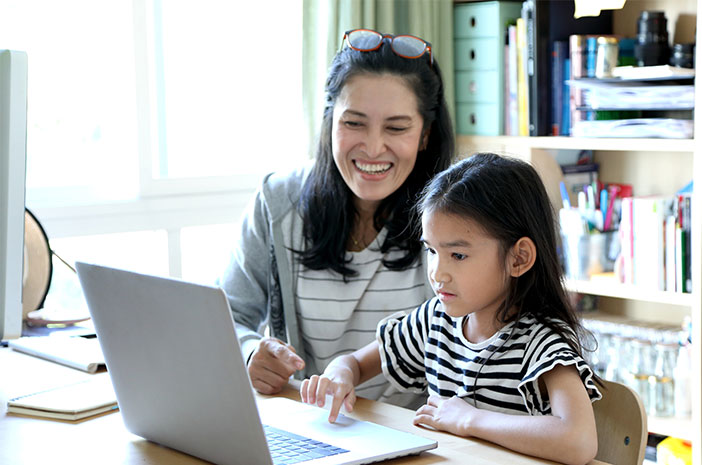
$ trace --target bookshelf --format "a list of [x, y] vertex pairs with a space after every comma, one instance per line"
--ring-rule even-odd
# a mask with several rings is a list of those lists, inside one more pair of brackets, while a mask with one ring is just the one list
[[[561, 203], [558, 185], [562, 175], [553, 155], [562, 150], [593, 150], [596, 162], [600, 165], [600, 179], [606, 182], [620, 182], [634, 185], [635, 195], [672, 194], [693, 179], [697, 185], [702, 184], [702, 146], [697, 142], [702, 139], [702, 123], [696, 119], [694, 127], [694, 139], [623, 139], [556, 137], [472, 136], [461, 134], [457, 136], [458, 154], [463, 157], [478, 151], [488, 151], [520, 157], [531, 162], [541, 174], [555, 208], [560, 208]], [[649, 416], [648, 423], [650, 432], [679, 437], [693, 442], [693, 464], [702, 465], [702, 403], [701, 399], [702, 369], [702, 253], [702, 234], [693, 227], [692, 253], [693, 294], [683, 294], [658, 291], [607, 281], [568, 281], [567, 285], [571, 291], [599, 296], [600, 310], [615, 315], [679, 325], [687, 315], [692, 318], [694, 351], [692, 357], [692, 418], [660, 418]], [[627, 0], [623, 9], [614, 11], [614, 33], [630, 37], [636, 37], [636, 20], [643, 9], [665, 11], [671, 43], [682, 42], [698, 42], [702, 31], [702, 22], [697, 16], [702, 0]], [[702, 225], [702, 207], [699, 201], [693, 202], [692, 225]], [[695, 94], [695, 106], [702, 104], [702, 91]], [[696, 62], [699, 63], [702, 53], [696, 48]]]

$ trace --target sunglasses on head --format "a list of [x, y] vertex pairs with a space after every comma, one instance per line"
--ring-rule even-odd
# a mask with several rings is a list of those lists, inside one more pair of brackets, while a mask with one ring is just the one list
[[387, 40], [390, 44], [392, 50], [395, 54], [404, 58], [413, 59], [421, 58], [425, 53], [429, 53], [430, 61], [433, 65], [433, 58], [431, 44], [420, 38], [410, 35], [402, 35], [382, 34], [376, 31], [368, 29], [353, 29], [345, 32], [342, 42], [342, 47], [344, 41], [354, 50], [364, 52], [376, 50], [380, 48], [383, 42]]

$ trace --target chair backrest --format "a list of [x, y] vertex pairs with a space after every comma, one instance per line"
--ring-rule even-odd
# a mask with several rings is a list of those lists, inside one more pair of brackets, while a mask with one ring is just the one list
[[595, 459], [617, 465], [639, 465], [643, 463], [648, 434], [646, 412], [638, 394], [626, 385], [616, 382], [604, 381], [605, 388], [601, 390], [603, 397], [593, 404], [598, 440], [598, 452]]

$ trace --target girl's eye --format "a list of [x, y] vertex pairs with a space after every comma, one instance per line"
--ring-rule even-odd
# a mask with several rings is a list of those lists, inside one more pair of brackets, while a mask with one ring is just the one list
[[452, 256], [455, 259], [459, 261], [461, 261], [468, 257], [467, 256], [463, 254], [457, 253], [453, 253]]
[[424, 248], [427, 253], [432, 254], [432, 255], [436, 253], [432, 248], [426, 247]]

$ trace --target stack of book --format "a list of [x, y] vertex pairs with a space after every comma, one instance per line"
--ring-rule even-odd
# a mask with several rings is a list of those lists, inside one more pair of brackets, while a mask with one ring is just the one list
[[[563, 92], [564, 81], [563, 76], [569, 76], [569, 72], [565, 69], [566, 62], [554, 69], [553, 50], [557, 43], [567, 41], [571, 34], [612, 34], [612, 10], [604, 10], [599, 17], [574, 18], [574, 3], [554, 0], [525, 0], [522, 5], [521, 17], [516, 20], [516, 24], [509, 25], [506, 32], [505, 51], [504, 107], [505, 115], [504, 134], [509, 135], [536, 136], [565, 134], [560, 127], [553, 126], [555, 121], [560, 121], [563, 105], [567, 105], [569, 100]], [[558, 88], [553, 87], [557, 81]]]
[[664, 66], [662, 70], [666, 75], [652, 77], [649, 67], [638, 67], [625, 66], [626, 71], [618, 72], [619, 68], [615, 68], [615, 77], [604, 79], [575, 77], [568, 81], [571, 88], [571, 135], [579, 137], [647, 137], [670, 138], [691, 138], [693, 134], [692, 112], [694, 108], [694, 70]]
[[682, 193], [672, 196], [626, 197], [622, 199], [620, 227], [621, 251], [621, 276], [625, 283], [666, 291], [690, 293], [692, 289], [691, 272], [691, 194]]

